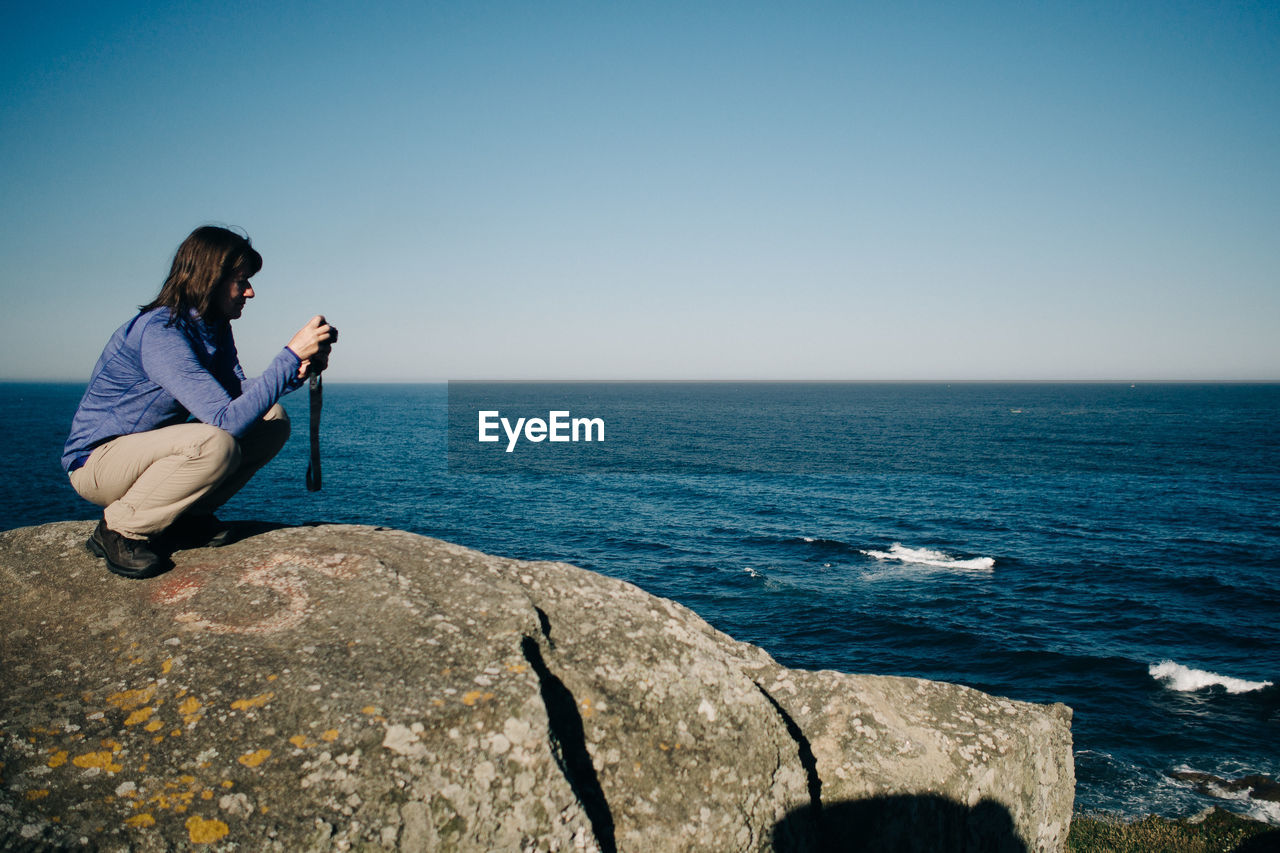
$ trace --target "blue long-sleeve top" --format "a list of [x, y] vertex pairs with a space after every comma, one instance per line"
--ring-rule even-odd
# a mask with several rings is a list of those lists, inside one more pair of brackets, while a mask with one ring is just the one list
[[81, 466], [95, 447], [116, 437], [148, 431], [194, 419], [224, 429], [238, 439], [286, 393], [300, 387], [304, 380], [298, 379], [299, 357], [285, 346], [261, 376], [248, 380], [240, 366], [229, 320], [205, 320], [193, 315], [170, 323], [171, 309], [160, 308], [140, 313], [116, 330], [97, 362], [76, 413], [61, 461], [66, 472]]

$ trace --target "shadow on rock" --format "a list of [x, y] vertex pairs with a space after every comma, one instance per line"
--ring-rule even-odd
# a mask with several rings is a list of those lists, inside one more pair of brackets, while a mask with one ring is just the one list
[[[307, 527], [317, 527], [332, 523], [324, 521], [310, 521], [297, 524], [290, 524], [279, 522], [256, 520], [226, 522], [228, 533], [220, 544], [223, 546], [233, 544], [260, 535], [278, 530]], [[183, 547], [179, 547], [171, 549], [177, 551], [191, 549]]]
[[1027, 847], [1016, 833], [1011, 815], [1005, 807], [994, 801], [985, 800], [971, 808], [936, 795], [901, 795], [823, 803], [820, 810], [809, 807], [794, 810], [774, 826], [773, 848], [784, 853], [825, 853], [829, 851], [857, 851], [861, 853], [996, 853], [1027, 853]]

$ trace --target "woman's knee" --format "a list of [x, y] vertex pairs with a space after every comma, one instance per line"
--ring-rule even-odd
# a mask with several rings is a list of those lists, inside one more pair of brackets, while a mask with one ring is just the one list
[[239, 466], [241, 459], [241, 450], [235, 438], [228, 431], [210, 425], [200, 424], [200, 430], [193, 430], [193, 439], [190, 449], [191, 457], [205, 462], [213, 468], [225, 473], [233, 471]]
[[259, 465], [276, 456], [286, 443], [291, 433], [291, 422], [283, 407], [276, 403], [241, 439], [241, 448], [245, 458], [250, 464]]
[[276, 403], [264, 416], [258, 427], [264, 435], [264, 443], [268, 446], [274, 448], [272, 455], [284, 446], [291, 433], [291, 421], [287, 413], [281, 405]]

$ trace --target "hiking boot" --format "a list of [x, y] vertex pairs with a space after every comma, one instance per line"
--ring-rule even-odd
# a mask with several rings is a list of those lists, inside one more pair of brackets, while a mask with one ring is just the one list
[[109, 570], [118, 575], [132, 579], [148, 578], [160, 573], [166, 568], [165, 561], [152, 550], [149, 541], [127, 538], [107, 527], [104, 519], [99, 521], [98, 525], [86, 543], [86, 548], [93, 554], [104, 559]]
[[229, 526], [210, 513], [182, 515], [162, 534], [166, 542], [170, 543], [175, 550], [208, 547], [220, 547], [228, 543], [232, 537], [232, 532]]

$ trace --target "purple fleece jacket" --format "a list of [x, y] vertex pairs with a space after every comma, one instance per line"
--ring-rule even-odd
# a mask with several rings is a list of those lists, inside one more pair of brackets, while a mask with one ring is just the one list
[[222, 428], [238, 439], [282, 397], [305, 382], [296, 377], [301, 360], [285, 346], [262, 375], [249, 381], [240, 367], [229, 320], [205, 321], [193, 315], [170, 324], [171, 310], [160, 308], [138, 314], [114, 333], [99, 359], [75, 416], [62, 458], [64, 471], [78, 469], [96, 446], [117, 437], [195, 420]]

